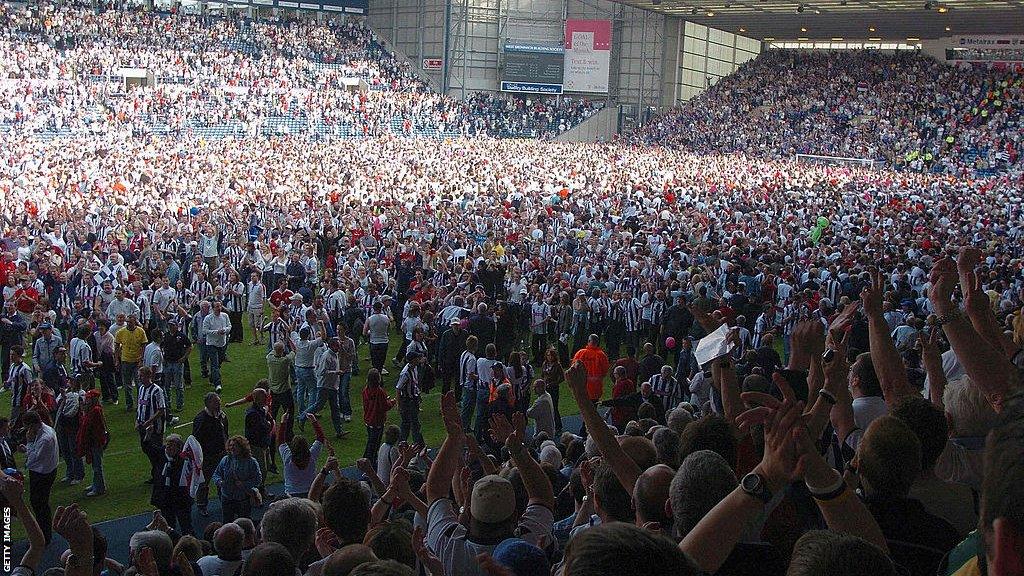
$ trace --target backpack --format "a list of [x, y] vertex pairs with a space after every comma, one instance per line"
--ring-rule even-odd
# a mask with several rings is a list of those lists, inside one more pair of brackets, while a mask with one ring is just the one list
[[59, 415], [61, 426], [72, 428], [78, 426], [81, 412], [81, 398], [77, 397], [72, 399], [71, 395], [67, 395], [63, 401], [60, 416]]

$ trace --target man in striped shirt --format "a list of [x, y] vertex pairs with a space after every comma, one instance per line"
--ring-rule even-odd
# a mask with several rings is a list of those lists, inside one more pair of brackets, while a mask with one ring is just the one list
[[11, 422], [17, 422], [22, 412], [22, 401], [32, 380], [32, 370], [30, 366], [23, 361], [24, 349], [22, 345], [15, 345], [11, 347], [10, 358], [10, 366], [4, 386], [12, 392], [12, 407], [10, 417]]
[[163, 389], [153, 381], [153, 373], [147, 365], [138, 369], [137, 375], [139, 382], [138, 398], [135, 427], [139, 434], [141, 448], [151, 462], [151, 477], [146, 483], [151, 484], [158, 475], [163, 464], [163, 440], [164, 426], [168, 419], [166, 400]]

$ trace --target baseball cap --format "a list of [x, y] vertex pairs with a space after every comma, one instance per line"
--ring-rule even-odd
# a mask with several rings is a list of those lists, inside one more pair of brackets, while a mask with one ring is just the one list
[[578, 288], [577, 293], [578, 296], [582, 296], [586, 294], [585, 290], [581, 289], [579, 289]]
[[488, 475], [481, 478], [474, 483], [470, 510], [472, 517], [481, 522], [493, 524], [505, 521], [515, 512], [515, 494], [510, 481], [497, 475]]
[[39, 329], [52, 329], [53, 327], [51, 323], [49, 322], [43, 322], [39, 325]]
[[501, 542], [492, 552], [493, 559], [499, 564], [509, 569], [516, 576], [530, 576], [540, 574], [548, 574], [551, 570], [550, 562], [542, 549], [519, 538], [510, 538]]
[[457, 317], [455, 317], [451, 320], [450, 325], [454, 326], [457, 325], [461, 325], [461, 320]]

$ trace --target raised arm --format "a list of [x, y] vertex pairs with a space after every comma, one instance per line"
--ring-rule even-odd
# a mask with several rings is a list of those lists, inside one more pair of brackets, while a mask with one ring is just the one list
[[806, 431], [797, 426], [795, 433], [800, 454], [797, 466], [808, 490], [811, 494], [829, 528], [834, 531], [859, 537], [888, 553], [887, 543], [879, 525], [865, 505], [847, 485], [842, 476], [824, 460], [817, 450], [813, 441]]
[[878, 270], [872, 270], [871, 275], [871, 283], [862, 290], [861, 297], [868, 322], [870, 354], [873, 366], [880, 383], [885, 401], [889, 406], [893, 406], [900, 398], [917, 393], [910, 387], [905, 367], [891, 336], [890, 330], [882, 311], [882, 298], [884, 287], [884, 281]]
[[929, 400], [940, 409], [944, 409], [943, 394], [948, 382], [942, 363], [941, 356], [938, 349], [939, 329], [933, 329], [929, 335], [922, 331], [918, 335], [921, 346], [922, 360], [928, 380], [928, 388]]
[[523, 444], [525, 433], [525, 417], [520, 411], [513, 414], [513, 421], [511, 425], [503, 414], [496, 414], [491, 417], [491, 433], [496, 442], [504, 443], [518, 469], [531, 504], [538, 504], [554, 510], [554, 498], [553, 489], [548, 478], [539, 464], [530, 454]]
[[23, 497], [24, 489], [24, 482], [0, 471], [0, 490], [14, 514], [24, 526], [29, 542], [29, 546], [22, 558], [21, 565], [25, 566], [34, 571], [38, 568], [43, 556], [46, 546], [44, 536], [34, 515], [29, 507], [25, 502]]
[[712, 371], [713, 385], [719, 390], [722, 400], [724, 415], [727, 421], [736, 433], [740, 433], [735, 423], [735, 419], [744, 409], [740, 388], [738, 384], [734, 365], [729, 355], [714, 360], [712, 364]]
[[462, 428], [461, 417], [458, 411], [453, 393], [449, 392], [441, 398], [441, 411], [446, 433], [446, 437], [428, 474], [426, 482], [426, 493], [428, 501], [428, 505], [439, 499], [447, 498], [450, 491], [451, 481], [457, 470], [465, 436]]
[[1001, 411], [1003, 401], [1019, 383], [1016, 379], [1016, 371], [1004, 354], [984, 340], [976, 331], [951, 298], [958, 277], [953, 261], [947, 258], [938, 262], [932, 270], [930, 278], [932, 285], [929, 295], [933, 308], [939, 317], [945, 335], [966, 373], [987, 398], [997, 412]]
[[964, 300], [964, 306], [972, 325], [982, 338], [992, 346], [1003, 351], [1008, 356], [1013, 354], [1017, 349], [1013, 342], [1004, 337], [1003, 331], [1000, 327], [988, 297], [982, 289], [981, 280], [976, 268], [981, 259], [981, 251], [973, 247], [962, 247], [957, 258], [957, 271]]
[[586, 428], [605, 460], [615, 473], [620, 483], [628, 493], [632, 493], [636, 482], [642, 472], [636, 464], [622, 449], [615, 436], [602, 419], [597, 411], [596, 406], [588, 399], [586, 383], [587, 375], [585, 366], [580, 361], [574, 361], [570, 367], [565, 373], [566, 380], [573, 395], [578, 405]]
[[794, 427], [801, 419], [803, 404], [788, 398], [775, 410], [763, 406], [744, 412], [737, 419], [742, 430], [749, 430], [750, 425], [763, 423], [765, 443], [763, 459], [754, 470], [764, 483], [768, 493], [768, 500], [748, 494], [740, 485], [721, 501], [684, 537], [679, 546], [697, 565], [703, 572], [714, 573], [721, 567], [754, 520], [763, 513], [771, 495], [778, 493], [799, 477], [797, 466], [799, 458], [792, 432]]

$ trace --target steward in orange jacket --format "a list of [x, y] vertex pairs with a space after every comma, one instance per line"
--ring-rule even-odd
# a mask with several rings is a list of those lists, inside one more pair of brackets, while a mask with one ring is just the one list
[[593, 333], [589, 338], [588, 344], [574, 355], [573, 360], [578, 360], [585, 366], [587, 374], [587, 390], [589, 399], [594, 401], [600, 400], [603, 394], [603, 382], [609, 370], [610, 363], [606, 354], [599, 346], [599, 337]]

